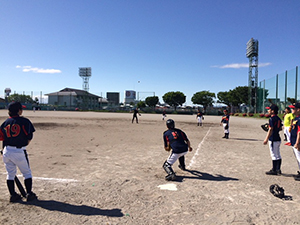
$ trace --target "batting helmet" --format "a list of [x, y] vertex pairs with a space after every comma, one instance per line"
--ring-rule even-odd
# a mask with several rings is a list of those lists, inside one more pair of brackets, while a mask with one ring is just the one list
[[167, 127], [170, 129], [174, 129], [175, 128], [175, 124], [174, 120], [170, 119], [169, 118], [166, 122]]

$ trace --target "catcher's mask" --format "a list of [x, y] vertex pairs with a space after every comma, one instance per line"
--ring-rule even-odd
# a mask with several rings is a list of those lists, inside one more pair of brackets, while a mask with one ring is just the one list
[[175, 124], [174, 120], [170, 119], [169, 118], [166, 122], [167, 127], [170, 129], [174, 129], [175, 128]]

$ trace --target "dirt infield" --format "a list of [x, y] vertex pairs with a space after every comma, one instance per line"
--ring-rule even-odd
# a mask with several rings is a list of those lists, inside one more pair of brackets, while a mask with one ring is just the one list
[[[0, 224], [146, 224], [180, 224], [184, 225], [211, 224], [300, 224], [300, 182], [295, 181], [292, 176], [298, 169], [291, 147], [281, 145], [283, 176], [266, 176], [265, 171], [271, 170], [271, 160], [268, 147], [262, 144], [266, 134], [260, 127], [266, 120], [248, 118], [230, 117], [230, 140], [222, 139], [223, 133], [220, 123], [221, 117], [213, 116], [205, 116], [202, 127], [197, 126], [196, 115], [170, 115], [166, 117], [174, 119], [177, 127], [185, 131], [191, 142], [193, 150], [186, 155], [187, 172], [179, 170], [177, 162], [173, 167], [178, 176], [178, 181], [168, 182], [164, 180], [165, 174], [162, 165], [168, 155], [163, 146], [162, 134], [166, 127], [161, 115], [153, 114], [141, 114], [139, 124], [131, 123], [132, 114], [81, 112], [36, 111], [24, 111], [23, 115], [32, 121], [36, 129], [33, 139], [27, 149], [33, 174], [33, 190], [39, 197], [39, 201], [30, 204], [25, 202], [12, 204], [8, 202], [9, 194], [6, 185], [6, 175], [3, 163], [0, 170], [2, 186], [0, 184]], [[288, 198], [293, 200], [282, 200], [273, 196], [269, 191], [269, 186], [276, 183], [283, 187]], [[0, 123], [7, 118], [7, 110], [0, 110]]]

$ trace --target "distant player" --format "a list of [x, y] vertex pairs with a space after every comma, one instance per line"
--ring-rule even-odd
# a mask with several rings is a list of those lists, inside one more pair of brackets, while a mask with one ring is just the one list
[[230, 115], [228, 114], [228, 110], [226, 109], [222, 112], [224, 112], [224, 116], [223, 114], [220, 125], [224, 126], [223, 127], [224, 132], [224, 136], [221, 138], [225, 138], [228, 139], [229, 137], [229, 121]]
[[202, 120], [204, 119], [203, 114], [199, 109], [198, 112], [196, 116], [197, 121], [197, 125], [200, 126], [202, 126]]
[[32, 191], [32, 176], [27, 154], [26, 149], [27, 146], [33, 137], [33, 133], [35, 130], [31, 122], [26, 118], [21, 116], [23, 111], [22, 106], [20, 102], [13, 102], [8, 105], [9, 115], [10, 117], [1, 125], [0, 130], [0, 141], [3, 141], [3, 161], [5, 165], [7, 172], [7, 185], [10, 195], [10, 202], [15, 202], [19, 201], [23, 198], [18, 194], [15, 191], [14, 179], [16, 175], [17, 166], [22, 173], [25, 180], [24, 181], [27, 193], [27, 201], [32, 201], [38, 198]]
[[164, 109], [162, 115], [162, 120], [163, 120], [167, 117], [166, 112]]
[[281, 119], [277, 116], [279, 110], [277, 105], [273, 104], [269, 107], [265, 108], [268, 109], [268, 114], [272, 116], [269, 119], [269, 129], [267, 134], [263, 143], [264, 145], [269, 144], [270, 153], [272, 161], [273, 166], [271, 170], [266, 172], [267, 175], [281, 175], [281, 168], [282, 158], [280, 152], [281, 139], [279, 133], [282, 129], [282, 123]]
[[167, 130], [163, 133], [164, 147], [166, 151], [168, 151], [172, 150], [170, 155], [166, 161], [164, 162], [163, 167], [167, 174], [168, 175], [164, 178], [169, 181], [174, 180], [176, 180], [176, 175], [172, 168], [172, 166], [177, 160], [178, 158], [179, 162], [179, 168], [183, 170], [186, 170], [185, 165], [185, 160], [184, 156], [188, 151], [192, 151], [192, 147], [190, 146], [190, 142], [187, 137], [185, 133], [181, 130], [175, 128], [175, 122], [171, 119], [167, 119], [166, 123], [168, 130]]
[[136, 123], [138, 123], [138, 119], [137, 115], [141, 116], [141, 115], [138, 110], [138, 108], [135, 108], [133, 112], [132, 124], [134, 121], [134, 119], [136, 119]]

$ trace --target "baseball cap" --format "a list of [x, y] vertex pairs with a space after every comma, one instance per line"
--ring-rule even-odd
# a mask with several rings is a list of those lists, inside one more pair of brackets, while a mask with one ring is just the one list
[[300, 103], [295, 103], [291, 105], [288, 106], [293, 109], [298, 108], [300, 108]]
[[279, 109], [277, 105], [273, 104], [271, 106], [267, 107], [266, 108], [266, 109], [270, 109], [276, 111], [274, 112], [278, 112]]
[[9, 103], [8, 108], [9, 111], [14, 113], [18, 112], [18, 111], [23, 109], [23, 107], [21, 103], [17, 101], [15, 102], [13, 102]]

